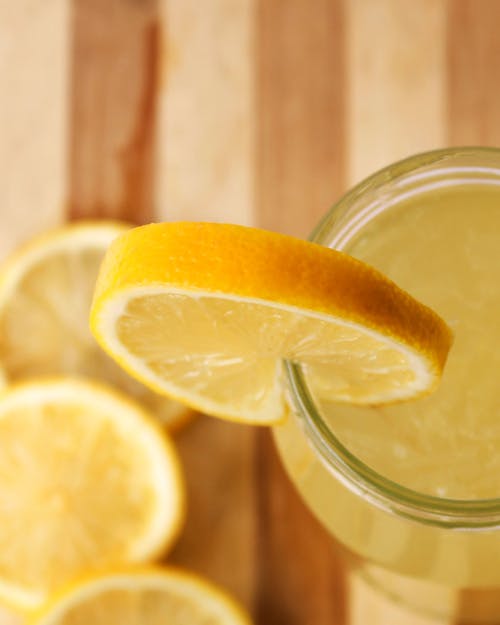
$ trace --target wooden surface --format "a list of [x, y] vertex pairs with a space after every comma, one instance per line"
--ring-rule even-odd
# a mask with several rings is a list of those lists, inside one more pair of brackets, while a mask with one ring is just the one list
[[[500, 145], [500, 113], [498, 87], [500, 2], [493, 0], [153, 0], [0, 0], [0, 253], [3, 257], [20, 241], [62, 220], [86, 217], [119, 217], [140, 223], [154, 220], [199, 219], [252, 224], [304, 236], [343, 190], [382, 165], [421, 150], [460, 144]], [[393, 606], [346, 571], [335, 545], [303, 506], [284, 475], [267, 432], [200, 418], [176, 436], [187, 471], [190, 511], [187, 527], [170, 560], [206, 574], [230, 590], [248, 607], [259, 625], [429, 625], [433, 622]]]

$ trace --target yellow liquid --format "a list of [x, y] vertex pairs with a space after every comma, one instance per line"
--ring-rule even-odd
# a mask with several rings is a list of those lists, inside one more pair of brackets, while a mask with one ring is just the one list
[[[455, 332], [455, 340], [440, 388], [435, 394], [420, 400], [383, 408], [357, 408], [325, 402], [319, 406], [320, 412], [334, 434], [359, 459], [385, 477], [411, 489], [438, 497], [459, 499], [500, 498], [500, 187], [486, 184], [444, 188], [416, 195], [374, 217], [344, 248], [348, 253], [377, 267], [421, 301], [432, 307], [446, 319]], [[320, 462], [293, 418], [285, 425], [276, 429], [276, 439], [287, 470], [309, 505], [321, 520], [341, 542], [367, 561], [375, 572], [379, 564], [399, 574], [454, 587], [483, 587], [500, 585], [500, 531], [465, 532], [451, 530], [404, 519], [378, 508], [340, 483]], [[397, 594], [404, 580], [386, 574], [381, 583]], [[433, 586], [424, 586], [428, 598], [422, 602], [432, 605]], [[435, 601], [443, 602], [443, 594], [438, 594]]]

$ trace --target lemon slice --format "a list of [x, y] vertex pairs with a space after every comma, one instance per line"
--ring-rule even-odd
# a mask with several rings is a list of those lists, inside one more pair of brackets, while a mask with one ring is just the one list
[[30, 625], [112, 625], [116, 624], [147, 625], [251, 625], [251, 621], [245, 612], [231, 597], [208, 581], [189, 573], [164, 567], [150, 567], [145, 569], [129, 570], [96, 576], [72, 586], [50, 601], [29, 621]]
[[452, 338], [447, 325], [432, 311], [413, 299], [376, 270], [342, 253], [295, 238], [262, 230], [233, 225], [182, 222], [138, 227], [120, 236], [109, 249], [100, 273], [91, 314], [91, 327], [100, 344], [130, 373], [155, 390], [174, 397], [199, 410], [228, 419], [265, 424], [279, 421], [285, 413], [281, 375], [283, 359], [303, 365], [314, 389], [333, 400], [362, 404], [387, 403], [428, 393], [437, 385]]
[[165, 434], [139, 406], [107, 388], [86, 382], [63, 378], [20, 384], [9, 388], [0, 397], [0, 595], [6, 602], [26, 608], [36, 606], [55, 588], [75, 575], [120, 562], [129, 563], [147, 561], [170, 545], [177, 534], [184, 514], [184, 492], [176, 452]]
[[130, 227], [121, 222], [81, 222], [65, 226], [34, 239], [11, 256], [0, 270], [0, 358], [8, 380], [15, 381], [37, 376], [66, 374], [89, 376], [106, 381], [140, 400], [167, 425], [173, 428], [183, 423], [189, 416], [185, 406], [158, 396], [126, 374], [98, 347], [88, 328], [88, 317], [94, 287], [101, 261], [112, 240]]

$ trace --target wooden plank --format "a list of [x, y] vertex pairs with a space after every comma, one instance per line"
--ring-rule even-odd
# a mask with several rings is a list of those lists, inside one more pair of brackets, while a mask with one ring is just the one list
[[[256, 191], [258, 224], [270, 229], [306, 236], [320, 216], [340, 193], [344, 184], [344, 107], [342, 92], [344, 83], [342, 3], [334, 0], [319, 0], [312, 5], [301, 0], [262, 1], [258, 2], [257, 29], [257, 83], [256, 87], [257, 117]], [[259, 512], [259, 552], [260, 568], [256, 610], [257, 622], [263, 624], [314, 625], [339, 625], [346, 620], [346, 588], [344, 572], [332, 540], [316, 521], [300, 500], [284, 473], [268, 432], [262, 431], [259, 435], [258, 480]]]
[[454, 145], [475, 145], [500, 146], [500, 112], [498, 104], [498, 68], [500, 64], [500, 39], [498, 35], [498, 25], [500, 21], [500, 4], [495, 0], [484, 0], [480, 3], [473, 0], [453, 0], [450, 5], [447, 53], [448, 70], [447, 75], [448, 105], [448, 132], [449, 142]]
[[259, 224], [269, 229], [306, 236], [317, 221], [344, 189], [344, 129], [345, 125], [344, 94], [345, 83], [342, 2], [338, 0], [318, 0], [312, 5], [301, 0], [258, 1], [256, 58], [257, 56], [257, 126], [256, 130], [257, 150], [256, 210]]
[[69, 211], [72, 218], [97, 217], [119, 218], [140, 223], [151, 220], [153, 213], [153, 206], [157, 72], [159, 41], [158, 6], [156, 0], [129, 2], [125, 0], [73, 0], [72, 28], [73, 32], [69, 188]]
[[68, 7], [65, 0], [48, 0], [43, 3], [33, 0], [0, 3], [0, 117], [1, 138], [0, 145], [0, 169], [2, 177], [0, 188], [0, 257], [4, 257], [21, 241], [56, 224], [62, 219], [65, 197], [67, 103], [66, 99], [68, 62]]
[[442, 147], [445, 140], [446, 95], [445, 90], [446, 53], [445, 36], [447, 0], [380, 0], [376, 2], [361, 0], [350, 0], [346, 5], [346, 31], [349, 81], [347, 86], [349, 107], [348, 121], [349, 166], [348, 178], [350, 184], [357, 182], [381, 167], [417, 152]]
[[225, 422], [209, 417], [199, 417], [176, 435], [176, 442], [180, 451], [186, 475], [188, 498], [188, 517], [180, 539], [168, 561], [197, 572], [219, 584], [245, 605], [249, 612], [253, 610], [255, 589], [257, 529], [254, 472], [255, 456], [255, 428]]
[[163, 26], [163, 65], [160, 104], [157, 205], [159, 217], [170, 219], [224, 221], [248, 224], [252, 222], [253, 192], [253, 65], [253, 0], [211, 0], [207, 3], [196, 0], [163, 0], [164, 15]]
[[[163, 0], [161, 4], [163, 46], [159, 102], [156, 207], [156, 219], [161, 220], [206, 220], [250, 224], [253, 219], [253, 165], [252, 0], [212, 0], [206, 3], [195, 0]], [[171, 561], [204, 574], [227, 589], [251, 610], [253, 605], [256, 569], [256, 519], [254, 471], [255, 430], [204, 417], [194, 422], [177, 437], [187, 475], [189, 506], [187, 523]]]

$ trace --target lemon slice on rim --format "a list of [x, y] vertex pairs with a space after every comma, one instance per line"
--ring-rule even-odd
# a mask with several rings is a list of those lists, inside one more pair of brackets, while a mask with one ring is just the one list
[[438, 383], [451, 342], [451, 333], [444, 321], [373, 268], [345, 254], [300, 239], [258, 229], [225, 224], [178, 222], [145, 226], [128, 231], [113, 243], [101, 268], [91, 313], [91, 327], [99, 343], [130, 373], [152, 388], [209, 414], [240, 421], [267, 424], [279, 421], [285, 414], [281, 375], [283, 359], [302, 365], [313, 388], [333, 400], [361, 404], [387, 403], [412, 398], [431, 391]]
[[142, 625], [252, 625], [248, 615], [231, 597], [211, 583], [195, 575], [166, 567], [151, 567], [143, 569], [127, 570], [97, 576], [71, 586], [51, 600], [29, 621], [29, 625], [74, 625], [78, 624], [99, 625], [127, 624]]
[[185, 406], [158, 396], [129, 376], [112, 361], [97, 345], [88, 328], [88, 316], [98, 269], [107, 248], [118, 235], [129, 229], [129, 225], [113, 221], [83, 221], [66, 225], [35, 238], [17, 250], [0, 268], [0, 362], [4, 367], [7, 380], [14, 382], [33, 377], [62, 374], [87, 376], [108, 382], [144, 403], [151, 410], [168, 426], [174, 428], [186, 420], [189, 413]]
[[165, 433], [139, 405], [104, 387], [86, 382], [62, 378], [14, 385], [0, 395], [0, 595], [9, 603], [24, 608], [36, 606], [51, 592], [69, 579], [81, 573], [120, 563], [144, 562], [164, 551], [177, 536], [184, 514], [184, 490], [176, 452]]

